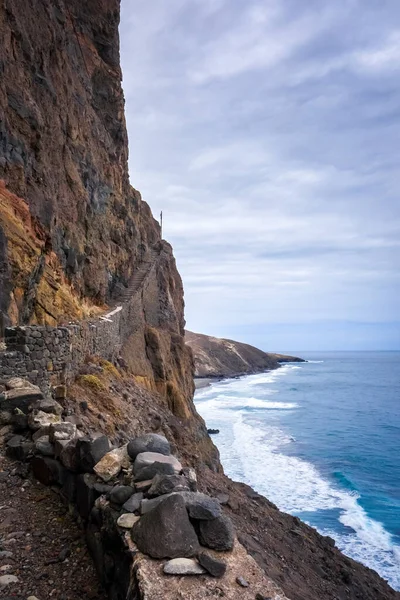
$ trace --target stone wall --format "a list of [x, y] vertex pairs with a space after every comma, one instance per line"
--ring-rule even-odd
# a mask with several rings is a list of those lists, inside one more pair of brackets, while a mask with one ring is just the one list
[[5, 350], [0, 353], [0, 379], [6, 379], [15, 376], [24, 377], [45, 391], [52, 384], [69, 382], [75, 377], [88, 357], [96, 355], [112, 362], [116, 360], [127, 337], [134, 332], [139, 302], [137, 297], [142, 291], [143, 285], [155, 267], [156, 261], [146, 268], [140, 287], [132, 292], [131, 297], [106, 315], [93, 319], [57, 327], [45, 326], [27, 326], [5, 327], [4, 332], [4, 340]]

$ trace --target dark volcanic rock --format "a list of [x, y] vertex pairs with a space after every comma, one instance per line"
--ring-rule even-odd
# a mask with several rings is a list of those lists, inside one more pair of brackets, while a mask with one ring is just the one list
[[[96, 478], [95, 476], [87, 473], [81, 474], [76, 477], [76, 502], [79, 514], [83, 519], [87, 520], [93, 507], [95, 500], [103, 493], [101, 489], [98, 488]], [[107, 485], [109, 491], [111, 490]]]
[[122, 509], [128, 512], [132, 513], [139, 510], [141, 503], [143, 499], [143, 494], [142, 492], [139, 492], [132, 494], [125, 502], [122, 507]]
[[34, 449], [34, 444], [26, 439], [21, 435], [16, 435], [7, 441], [6, 448], [7, 455], [11, 457], [21, 461], [25, 461], [32, 453]]
[[174, 466], [168, 463], [162, 463], [157, 461], [152, 464], [144, 467], [138, 471], [135, 475], [135, 481], [141, 481], [152, 480], [157, 474], [172, 475], [177, 474]]
[[141, 517], [140, 521], [133, 527], [131, 534], [139, 549], [144, 553], [149, 555], [154, 558], [168, 558], [191, 557], [195, 555], [199, 548], [197, 536], [193, 527], [189, 520], [184, 501], [179, 495], [174, 495], [169, 497], [150, 512]]
[[225, 574], [227, 567], [226, 563], [216, 558], [205, 552], [201, 552], [198, 556], [198, 560], [201, 566], [203, 566], [208, 572], [210, 574], [214, 577], [221, 577]]
[[147, 493], [150, 498], [159, 496], [170, 493], [176, 491], [190, 491], [188, 483], [186, 479], [183, 475], [167, 475], [158, 473], [154, 476], [152, 484], [150, 488]]
[[27, 412], [28, 408], [33, 401], [43, 399], [43, 394], [40, 389], [36, 386], [29, 384], [29, 386], [22, 388], [16, 388], [7, 390], [0, 394], [0, 410], [3, 411], [18, 409], [25, 413]]
[[199, 492], [179, 492], [179, 494], [184, 500], [186, 508], [191, 518], [201, 520], [213, 520], [221, 516], [221, 508], [220, 504], [217, 500]]
[[165, 455], [170, 455], [170, 445], [168, 441], [165, 437], [158, 434], [151, 433], [136, 438], [130, 441], [128, 445], [128, 453], [131, 459], [135, 460], [138, 454], [145, 452], [153, 452]]
[[42, 483], [45, 485], [50, 485], [56, 483], [63, 486], [66, 474], [66, 471], [59, 461], [49, 457], [36, 456], [32, 461], [31, 465], [34, 476]]
[[93, 435], [80, 438], [77, 442], [77, 450], [81, 469], [89, 473], [93, 471], [93, 467], [99, 462], [104, 455], [110, 451], [110, 444], [108, 438], [102, 434], [93, 434]]
[[117, 485], [111, 490], [110, 495], [110, 501], [116, 504], [124, 504], [133, 494], [134, 490], [131, 486]]
[[230, 519], [226, 515], [222, 515], [213, 520], [204, 520], [199, 522], [199, 536], [201, 544], [218, 551], [232, 550], [234, 544], [235, 534], [233, 525]]

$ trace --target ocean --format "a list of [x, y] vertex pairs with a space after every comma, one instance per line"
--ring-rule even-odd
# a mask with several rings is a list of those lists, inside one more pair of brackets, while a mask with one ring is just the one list
[[374, 569], [396, 589], [400, 591], [400, 352], [339, 352], [323, 353], [297, 352], [308, 363], [288, 364], [275, 371], [222, 381], [196, 391], [195, 402], [208, 427], [221, 430], [213, 439], [218, 447], [226, 474], [234, 480], [245, 482], [272, 501], [282, 510], [299, 517], [325, 535], [330, 535], [345, 554]]

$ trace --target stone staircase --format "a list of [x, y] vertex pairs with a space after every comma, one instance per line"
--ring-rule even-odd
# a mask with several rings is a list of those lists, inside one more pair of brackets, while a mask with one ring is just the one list
[[119, 296], [116, 303], [120, 304], [129, 301], [130, 299], [141, 287], [150, 270], [156, 261], [159, 255], [159, 251], [153, 248], [148, 251], [136, 270], [134, 272], [128, 284], [128, 286]]

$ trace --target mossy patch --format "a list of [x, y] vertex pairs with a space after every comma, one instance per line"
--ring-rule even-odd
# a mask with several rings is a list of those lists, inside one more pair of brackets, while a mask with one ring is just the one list
[[102, 381], [95, 375], [82, 375], [78, 377], [78, 383], [82, 385], [85, 385], [89, 387], [94, 390], [101, 391], [106, 391], [106, 387]]
[[117, 378], [121, 378], [121, 374], [115, 366], [110, 362], [104, 359], [99, 359], [99, 364], [103, 369], [105, 373]]

